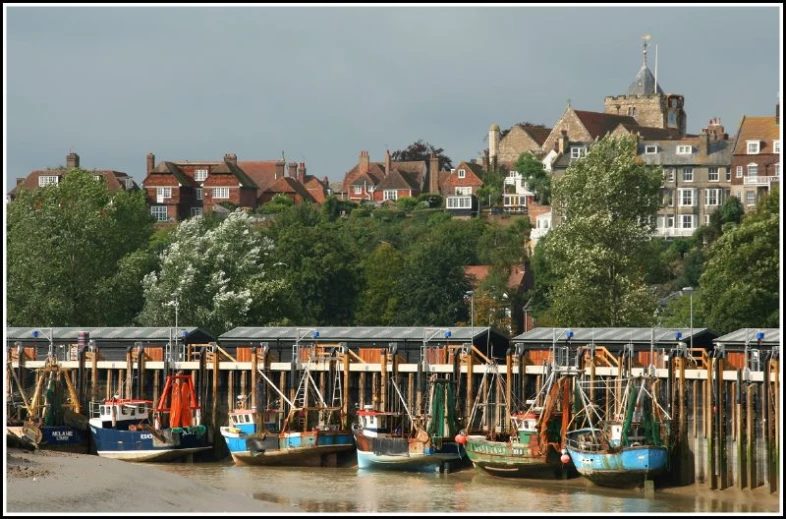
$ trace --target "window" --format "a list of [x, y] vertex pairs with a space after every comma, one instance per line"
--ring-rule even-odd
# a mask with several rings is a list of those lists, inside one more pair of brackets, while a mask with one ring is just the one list
[[466, 171], [463, 169], [458, 169], [458, 178], [462, 179], [466, 177]]
[[708, 172], [708, 180], [711, 182], [715, 182], [719, 181], [719, 168], [717, 167], [709, 167]]
[[221, 187], [217, 188], [213, 188], [212, 193], [213, 200], [214, 199], [229, 199], [229, 188], [227, 187]]
[[710, 223], [710, 221], [711, 215], [707, 214], [705, 214], [704, 217], [704, 225], [709, 225]]
[[455, 189], [455, 194], [458, 195], [471, 195], [472, 193], [472, 187], [470, 186], [457, 186]]
[[57, 185], [59, 182], [59, 176], [39, 176], [38, 183], [39, 187], [43, 187], [49, 185]]
[[645, 147], [645, 154], [653, 154], [657, 153], [657, 146], [655, 145], [648, 145], [646, 146]]
[[694, 215], [680, 215], [681, 217], [681, 228], [685, 229], [689, 229], [694, 228]]
[[694, 206], [694, 193], [695, 189], [679, 189], [679, 194], [680, 206]]
[[675, 174], [675, 168], [671, 167], [667, 168], [664, 172], [665, 180], [668, 182], [674, 182]]
[[665, 221], [665, 217], [663, 216], [658, 216], [656, 222], [656, 227], [661, 229], [664, 228]]
[[586, 147], [571, 147], [571, 158], [576, 159], [581, 158], [586, 156], [587, 152], [587, 151]]
[[676, 151], [677, 154], [688, 154], [692, 153], [692, 146], [688, 145], [678, 145]]
[[398, 191], [396, 190], [384, 190], [383, 193], [383, 200], [397, 200], [398, 196]]
[[684, 167], [682, 170], [682, 180], [685, 182], [693, 182], [693, 168], [691, 167]]
[[102, 177], [101, 175], [94, 175], [93, 177], [95, 181], [100, 181]]
[[741, 166], [737, 166], [736, 171], [736, 178], [742, 178], [743, 176], [743, 167]]
[[755, 192], [753, 191], [746, 191], [745, 194], [745, 203], [747, 206], [751, 206], [755, 205]]
[[780, 149], [780, 140], [774, 140], [773, 144], [773, 148], [774, 152], [775, 153], [779, 154], [781, 152]]
[[197, 216], [201, 216], [203, 213], [203, 208], [201, 207], [193, 207], [190, 209], [190, 213], [192, 217]]
[[731, 169], [727, 167], [728, 168], [724, 168], [725, 172], [725, 179], [727, 182], [731, 181]]
[[757, 140], [751, 140], [747, 141], [747, 153], [750, 154], [758, 154], [760, 150], [760, 142]]
[[720, 204], [721, 194], [721, 189], [705, 189], [705, 206], [716, 206]]
[[776, 163], [775, 166], [775, 176], [780, 177], [780, 163]]
[[748, 171], [748, 177], [753, 178], [759, 177], [758, 176], [758, 168], [757, 164], [753, 163], [750, 164], [749, 163], [747, 167]]
[[664, 207], [670, 207], [674, 205], [673, 190], [669, 189], [661, 189], [662, 205]]
[[171, 187], [161, 187], [157, 188], [157, 198], [160, 200], [171, 198]]
[[168, 219], [167, 206], [151, 206], [151, 215], [158, 221], [167, 221]]
[[675, 216], [673, 215], [667, 215], [666, 218], [666, 228], [674, 228], [675, 226]]
[[196, 200], [203, 200], [203, 189], [201, 188], [196, 188], [195, 190], [195, 194]]
[[636, 115], [636, 108], [634, 107], [628, 107], [627, 114], [629, 116], [635, 117]]
[[472, 201], [471, 197], [447, 197], [447, 209], [470, 209], [472, 206]]
[[361, 186], [354, 186], [353, 189], [353, 194], [358, 195], [362, 194], [362, 190]]
[[208, 175], [208, 170], [206, 169], [199, 169], [195, 170], [195, 180], [200, 182], [205, 181]]

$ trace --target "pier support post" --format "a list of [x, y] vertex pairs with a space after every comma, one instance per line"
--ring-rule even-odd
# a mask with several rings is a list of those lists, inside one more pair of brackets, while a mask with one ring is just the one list
[[746, 445], [748, 469], [748, 487], [752, 490], [757, 487], [756, 466], [756, 456], [755, 447], [756, 441], [754, 433], [754, 393], [755, 389], [753, 384], [749, 383], [746, 392]]

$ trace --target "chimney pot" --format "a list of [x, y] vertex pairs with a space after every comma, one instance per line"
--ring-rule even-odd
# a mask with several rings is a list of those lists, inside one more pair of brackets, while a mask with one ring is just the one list
[[237, 163], [237, 155], [233, 153], [228, 153], [224, 155], [224, 161], [236, 165]]
[[147, 172], [148, 174], [152, 172], [154, 170], [155, 166], [155, 157], [153, 153], [148, 153], [147, 156]]

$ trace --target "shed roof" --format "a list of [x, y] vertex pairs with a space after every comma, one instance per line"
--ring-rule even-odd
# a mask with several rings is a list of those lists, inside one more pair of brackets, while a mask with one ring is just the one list
[[[616, 344], [629, 344], [633, 343], [644, 344], [669, 344], [675, 342], [677, 331], [682, 334], [682, 341], [689, 340], [691, 336], [691, 328], [561, 328], [539, 327], [510, 339], [514, 342], [545, 344], [550, 344], [554, 341], [562, 343], [566, 342], [565, 332], [569, 330], [573, 331], [572, 343], [587, 344], [597, 343]], [[693, 328], [693, 338], [709, 333], [713, 338], [717, 337], [717, 333], [706, 328]]]
[[761, 343], [768, 346], [780, 346], [781, 340], [781, 336], [780, 329], [772, 328], [744, 328], [716, 338], [714, 342], [718, 344], [731, 345], [743, 345], [747, 342], [750, 344], [757, 344], [756, 336], [758, 332], [763, 332], [764, 336]]
[[[79, 332], [89, 332], [89, 339], [100, 340], [125, 341], [158, 340], [170, 340], [170, 333], [174, 333], [175, 328], [171, 327], [56, 327], [52, 328], [46, 327], [6, 327], [6, 341], [48, 341], [50, 333], [53, 341], [70, 340], [76, 342]], [[185, 339], [191, 338], [201, 340], [207, 337], [213, 339], [211, 334], [197, 327], [185, 326], [178, 326], [177, 330], [186, 332]], [[41, 334], [38, 338], [32, 336], [35, 329]]]
[[219, 342], [228, 341], [235, 342], [240, 341], [259, 340], [310, 341], [314, 339], [313, 331], [319, 332], [318, 339], [324, 341], [357, 342], [384, 341], [423, 341], [428, 338], [430, 342], [445, 342], [444, 332], [449, 330], [451, 334], [447, 340], [452, 341], [471, 340], [490, 333], [502, 336], [501, 332], [489, 327], [350, 327], [237, 327], [219, 336]]

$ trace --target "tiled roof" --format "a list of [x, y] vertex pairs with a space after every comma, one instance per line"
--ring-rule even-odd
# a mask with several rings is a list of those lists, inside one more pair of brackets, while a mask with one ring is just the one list
[[551, 128], [545, 128], [537, 126], [528, 126], [518, 125], [536, 142], [542, 146], [548, 137], [552, 130]]
[[351, 183], [352, 186], [363, 185], [376, 186], [380, 181], [376, 176], [370, 173], [357, 176]]
[[[162, 161], [148, 174], [148, 178], [154, 175], [171, 175], [179, 184], [184, 186], [199, 187], [198, 183], [186, 175], [175, 163], [167, 161]], [[143, 182], [143, 186], [146, 182], [147, 178]]]
[[[731, 140], [710, 141], [710, 152], [707, 156], [702, 149], [704, 145], [702, 138], [694, 137], [677, 140], [640, 140], [637, 152], [645, 164], [674, 166], [685, 165], [715, 165], [722, 166], [731, 164], [733, 144]], [[676, 150], [679, 145], [692, 145], [693, 152], [689, 154], [677, 154]], [[645, 154], [646, 146], [657, 146], [657, 152], [653, 154]]]
[[[654, 76], [645, 63], [644, 63], [635, 78], [633, 82], [628, 88], [627, 95], [654, 95], [656, 88]], [[657, 94], [665, 94], [658, 83], [657, 88]]]
[[603, 137], [608, 133], [612, 132], [619, 124], [638, 126], [637, 122], [633, 117], [613, 114], [575, 110], [574, 112], [589, 133], [594, 138]]
[[382, 179], [378, 185], [378, 189], [394, 189], [398, 190], [405, 189], [411, 189], [418, 190], [419, 186], [415, 181], [411, 173], [399, 171], [398, 169], [393, 168], [389, 174]]
[[[464, 267], [465, 273], [471, 280], [473, 287], [477, 287], [489, 274], [491, 265], [468, 265]], [[511, 271], [507, 284], [508, 288], [515, 288], [520, 286], [523, 281], [525, 276], [525, 272], [524, 268], [518, 265], [514, 265]]]
[[299, 195], [304, 201], [310, 201], [314, 203], [315, 199], [309, 192], [299, 181], [291, 177], [281, 177], [265, 189], [265, 193], [272, 193], [276, 194], [281, 193], [291, 193]]
[[317, 203], [322, 204], [326, 199], [326, 192], [327, 186], [315, 176], [307, 175], [306, 174], [304, 187], [314, 199]]
[[238, 161], [237, 164], [256, 185], [260, 194], [277, 179], [275, 177], [277, 160], [270, 161]]
[[761, 140], [760, 153], [774, 153], [773, 147], [773, 141], [780, 139], [780, 127], [775, 121], [775, 116], [744, 116], [741, 122], [738, 134], [737, 144], [733, 154], [747, 154], [747, 140]]
[[[109, 191], [116, 191], [120, 189], [126, 189], [138, 187], [133, 179], [126, 173], [113, 170], [84, 170], [94, 175], [102, 175], [106, 180]], [[67, 175], [70, 170], [64, 169], [49, 169], [45, 170], [39, 170], [33, 171], [27, 176], [23, 182], [13, 188], [8, 194], [13, 198], [16, 194], [18, 189], [25, 189], [31, 191], [38, 188], [39, 176], [60, 176]], [[131, 180], [132, 186], [128, 187], [127, 180]]]
[[234, 176], [239, 182], [242, 187], [247, 187], [258, 188], [257, 184], [237, 165], [231, 162], [226, 161], [219, 164], [219, 165], [212, 169], [211, 176], [218, 174], [229, 175]]
[[672, 128], [663, 128], [647, 127], [634, 124], [620, 123], [618, 126], [625, 128], [630, 134], [639, 134], [644, 139], [655, 140], [680, 139], [680, 134], [679, 130]]

